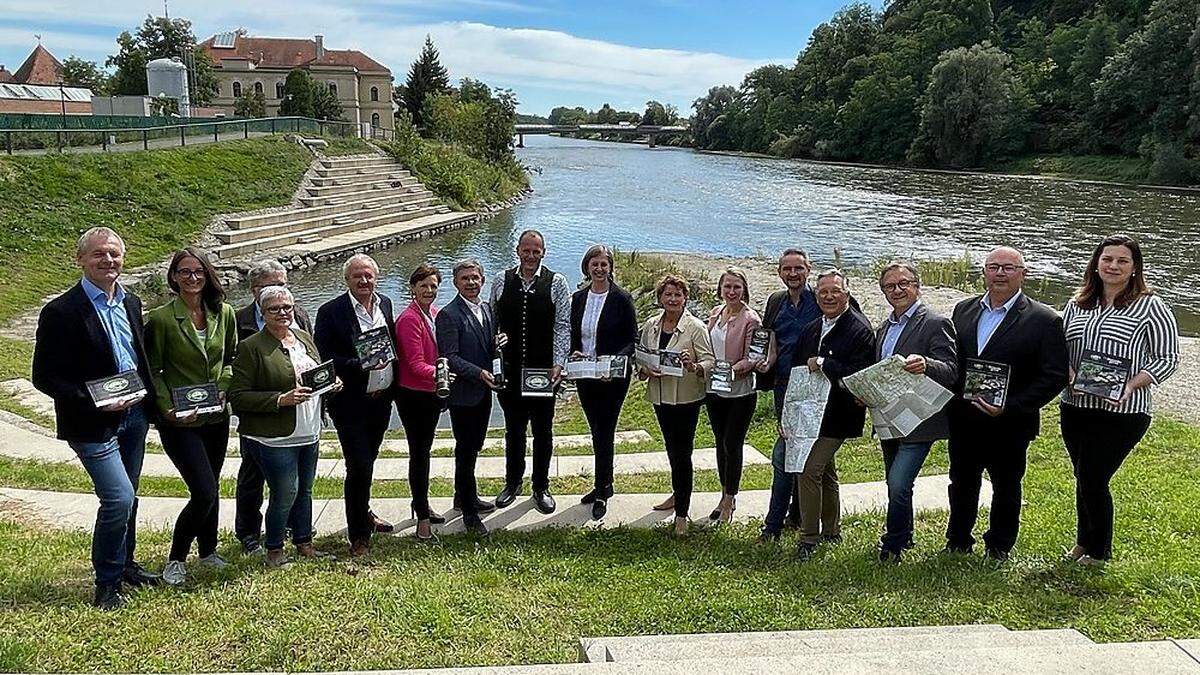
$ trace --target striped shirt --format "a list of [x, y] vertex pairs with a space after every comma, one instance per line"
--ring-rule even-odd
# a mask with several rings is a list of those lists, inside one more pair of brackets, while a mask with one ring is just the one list
[[[1090, 350], [1132, 360], [1130, 379], [1144, 370], [1156, 384], [1160, 384], [1174, 373], [1178, 365], [1180, 349], [1177, 322], [1171, 311], [1157, 295], [1144, 295], [1123, 309], [1113, 307], [1084, 310], [1070, 300], [1064, 308], [1063, 319], [1071, 369], [1077, 373], [1083, 351]], [[1134, 391], [1126, 402], [1118, 406], [1095, 396], [1074, 393], [1070, 388], [1063, 392], [1062, 402], [1084, 408], [1109, 410], [1121, 413], [1152, 413], [1151, 387], [1147, 386]]]

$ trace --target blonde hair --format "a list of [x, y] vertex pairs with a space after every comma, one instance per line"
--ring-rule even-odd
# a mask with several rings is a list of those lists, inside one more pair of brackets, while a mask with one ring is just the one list
[[683, 278], [674, 274], [668, 273], [661, 278], [657, 283], [655, 287], [655, 294], [656, 300], [661, 301], [661, 297], [666, 286], [670, 285], [677, 286], [686, 298], [689, 294], [689, 289], [688, 282]]
[[721, 297], [721, 288], [725, 276], [733, 276], [740, 280], [743, 286], [742, 302], [746, 304], [750, 303], [750, 287], [745, 273], [742, 269], [735, 266], [727, 266], [718, 279], [717, 289], [717, 293], [719, 300]]

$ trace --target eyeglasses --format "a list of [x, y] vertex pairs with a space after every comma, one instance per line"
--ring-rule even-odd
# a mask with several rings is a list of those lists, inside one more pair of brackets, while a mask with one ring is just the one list
[[176, 269], [175, 275], [182, 278], [200, 279], [206, 277], [206, 272], [202, 269]]
[[264, 311], [270, 314], [279, 315], [293, 312], [294, 306], [290, 304], [284, 304], [264, 308]]
[[882, 284], [881, 289], [886, 293], [891, 293], [897, 290], [907, 291], [911, 287], [917, 286], [917, 282], [913, 280], [905, 279], [898, 282]]
[[1021, 265], [992, 263], [984, 266], [984, 269], [989, 272], [994, 273], [998, 272], [1002, 270], [1007, 274], [1012, 274], [1019, 270], [1023, 270], [1025, 266]]

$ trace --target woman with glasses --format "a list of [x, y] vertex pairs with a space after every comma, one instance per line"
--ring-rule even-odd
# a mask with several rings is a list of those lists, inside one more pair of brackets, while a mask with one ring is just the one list
[[[256, 458], [263, 469], [270, 493], [265, 522], [268, 567], [280, 567], [288, 563], [283, 551], [285, 532], [289, 526], [297, 553], [304, 557], [320, 557], [312, 543], [313, 534], [311, 489], [315, 478], [321, 422], [320, 395], [301, 383], [301, 374], [320, 365], [320, 357], [309, 333], [293, 327], [294, 298], [287, 288], [274, 286], [263, 289], [259, 300], [265, 319], [264, 329], [243, 342], [234, 361], [229, 397], [233, 410], [238, 416], [243, 455]], [[336, 393], [342, 386], [336, 379], [331, 393]]]
[[[220, 471], [226, 454], [229, 434], [229, 414], [224, 401], [232, 375], [232, 364], [238, 343], [234, 308], [223, 301], [226, 296], [216, 272], [202, 251], [189, 247], [175, 253], [167, 270], [167, 284], [176, 297], [149, 313], [146, 326], [147, 355], [160, 412], [158, 425], [164, 451], [177, 468], [189, 490], [189, 500], [177, 518], [163, 578], [166, 583], [177, 586], [186, 580], [185, 563], [193, 541], [197, 542], [200, 564], [219, 569], [228, 565], [216, 552], [218, 519]], [[220, 410], [198, 414], [198, 408], [177, 401], [174, 392], [180, 388], [212, 384], [218, 389]]]

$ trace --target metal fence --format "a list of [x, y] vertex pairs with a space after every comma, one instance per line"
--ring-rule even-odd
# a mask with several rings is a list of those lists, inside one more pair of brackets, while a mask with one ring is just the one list
[[174, 147], [283, 133], [307, 133], [324, 136], [341, 137], [358, 137], [358, 126], [351, 122], [328, 121], [299, 117], [275, 117], [268, 118], [212, 121], [134, 128], [118, 128], [0, 129], [0, 142], [7, 154], [39, 154], [49, 151], [66, 152], [112, 152]]
[[202, 124], [228, 120], [230, 118], [202, 117], [136, 116], [132, 115], [70, 115], [15, 113], [0, 113], [0, 129], [56, 130], [61, 129], [116, 129], [182, 125], [183, 124]]

